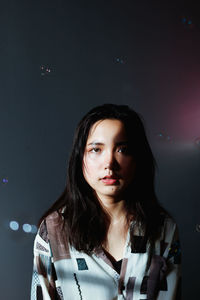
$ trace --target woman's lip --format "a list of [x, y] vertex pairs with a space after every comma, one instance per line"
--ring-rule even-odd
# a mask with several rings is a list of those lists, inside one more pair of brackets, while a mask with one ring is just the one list
[[112, 175], [114, 176], [106, 176], [101, 179], [120, 179], [118, 178], [120, 177], [116, 176]]
[[114, 184], [118, 182], [118, 179], [116, 178], [102, 178], [102, 182], [106, 184], [110, 185]]

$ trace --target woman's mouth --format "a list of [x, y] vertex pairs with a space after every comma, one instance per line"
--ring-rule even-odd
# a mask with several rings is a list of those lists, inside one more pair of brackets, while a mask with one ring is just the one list
[[120, 179], [114, 176], [113, 177], [107, 176], [105, 176], [105, 177], [101, 179], [104, 184], [109, 185], [116, 185], [114, 184], [118, 183], [119, 180]]

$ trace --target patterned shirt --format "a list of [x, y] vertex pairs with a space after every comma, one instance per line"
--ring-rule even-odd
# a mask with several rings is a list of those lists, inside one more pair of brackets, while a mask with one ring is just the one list
[[[171, 218], [166, 218], [160, 238], [155, 243], [154, 247], [150, 247], [148, 242], [141, 247], [137, 247], [140, 243], [143, 237], [141, 232], [133, 221], [131, 225], [127, 237], [121, 268], [120, 275], [116, 270], [108, 256], [103, 249], [95, 250], [91, 255], [78, 251], [69, 245], [64, 225], [64, 219], [60, 213], [54, 212], [45, 219], [41, 224], [35, 239], [34, 246], [34, 262], [31, 292], [31, 300], [52, 300], [56, 299], [75, 300], [141, 300], [145, 299], [152, 300], [174, 300], [180, 299], [180, 247], [177, 226]], [[132, 231], [134, 235], [134, 248], [130, 240]]]

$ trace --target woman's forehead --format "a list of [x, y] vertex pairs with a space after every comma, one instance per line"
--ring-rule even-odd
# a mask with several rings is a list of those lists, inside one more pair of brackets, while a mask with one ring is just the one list
[[124, 125], [122, 121], [115, 119], [104, 119], [106, 120], [101, 120], [96, 122], [91, 128], [89, 132], [88, 139], [87, 143], [94, 139], [101, 139], [102, 141], [105, 140], [119, 138], [126, 138], [126, 133]]

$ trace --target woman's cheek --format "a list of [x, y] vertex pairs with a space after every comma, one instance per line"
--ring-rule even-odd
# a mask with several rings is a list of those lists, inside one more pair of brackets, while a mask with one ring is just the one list
[[84, 167], [85, 173], [89, 176], [90, 176], [94, 175], [96, 167], [96, 164], [94, 158], [88, 157], [87, 157], [84, 162]]
[[133, 177], [135, 172], [136, 166], [136, 165], [134, 161], [132, 160], [126, 160], [128, 161], [124, 161], [122, 168], [125, 174], [132, 177], [132, 175]]

